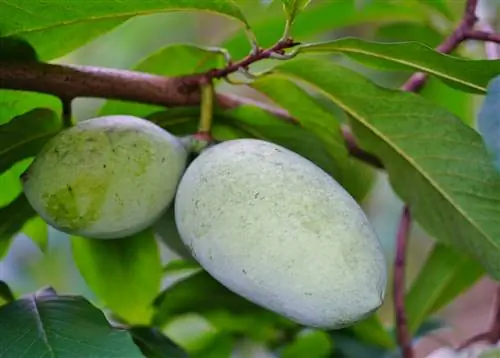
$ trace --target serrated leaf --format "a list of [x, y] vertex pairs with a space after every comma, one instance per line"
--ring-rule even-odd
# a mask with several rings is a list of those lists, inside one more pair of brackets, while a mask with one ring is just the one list
[[[418, 4], [411, 2], [400, 2], [374, 1], [361, 9], [357, 8], [354, 1], [314, 1], [295, 21], [291, 30], [294, 40], [304, 42], [309, 40], [314, 36], [324, 32], [365, 23], [384, 23], [397, 21], [420, 22], [427, 18], [425, 11]], [[281, 4], [278, 0], [274, 3], [281, 5], [271, 9], [267, 9], [265, 14], [258, 17], [258, 21], [252, 22], [252, 29], [256, 36], [260, 46], [267, 48], [276, 42], [283, 35], [283, 24]], [[249, 47], [248, 39], [244, 31], [238, 31], [222, 41], [221, 47], [227, 48], [235, 59], [248, 55]]]
[[435, 244], [432, 250], [429, 254], [418, 275], [412, 284], [406, 296], [406, 309], [408, 322], [408, 326], [411, 332], [417, 332], [424, 320], [449, 303], [479, 280], [484, 275], [484, 271], [480, 264], [465, 255], [442, 244]]
[[283, 6], [287, 14], [287, 17], [290, 24], [294, 21], [298, 14], [304, 10], [311, 2], [311, 0], [280, 0], [283, 4]]
[[362, 147], [380, 158], [388, 172], [390, 181], [395, 191], [410, 207], [414, 217], [428, 233], [443, 242], [450, 244], [479, 261], [493, 278], [500, 279], [500, 227], [496, 222], [500, 209], [500, 176], [492, 165], [478, 133], [449, 112], [414, 94], [380, 87], [356, 72], [330, 62], [317, 59], [305, 58], [290, 61], [278, 67], [276, 71], [308, 82], [324, 93], [336, 104], [352, 117], [351, 126]]
[[71, 244], [73, 257], [79, 270], [89, 287], [104, 304], [116, 315], [132, 324], [149, 324], [152, 312], [152, 304], [159, 291], [162, 274], [162, 268], [157, 245], [152, 230], [149, 229], [127, 238], [105, 240], [71, 237]]
[[467, 60], [440, 53], [426, 45], [416, 42], [392, 43], [373, 42], [355, 38], [342, 38], [342, 39], [319, 43], [307, 44], [300, 47], [299, 52], [306, 53], [333, 53], [338, 52], [349, 56], [365, 64], [386, 70], [402, 70], [426, 72], [439, 78], [448, 84], [462, 90], [474, 93], [485, 93], [488, 82], [500, 72], [500, 60]]
[[36, 215], [36, 213], [27, 200], [24, 194], [20, 194], [15, 200], [6, 206], [0, 208], [0, 259], [2, 259], [6, 254], [14, 235], [19, 232], [27, 221]]
[[330, 174], [357, 200], [362, 200], [367, 194], [372, 186], [374, 177], [373, 170], [355, 159], [351, 158], [346, 148], [339, 120], [316, 100], [296, 84], [288, 79], [274, 75], [269, 75], [252, 83], [252, 87], [266, 95], [278, 105], [288, 111], [294, 118], [298, 120], [301, 126], [317, 136], [325, 144], [327, 153], [331, 159], [332, 167]]
[[102, 312], [93, 306], [83, 297], [75, 296], [57, 295], [46, 291], [32, 294], [0, 307], [0, 357], [74, 357], [77, 351], [79, 356], [92, 357], [123, 358], [142, 358], [141, 352], [134, 344], [127, 332], [112, 328]]
[[135, 326], [129, 329], [134, 341], [139, 347], [145, 356], [149, 358], [188, 358], [187, 354], [175, 343], [158, 329], [145, 326]]
[[111, 0], [99, 2], [80, 2], [76, 7], [71, 1], [63, 2], [59, 0], [34, 1], [29, 0], [3, 0], [0, 4], [0, 37], [14, 37], [25, 40], [35, 48], [41, 60], [47, 60], [59, 57], [81, 46], [92, 39], [112, 29], [132, 17], [160, 12], [183, 11], [206, 11], [219, 14], [237, 20], [248, 28], [248, 23], [237, 5], [230, 0], [201, 1], [197, 0], [153, 0], [147, 1], [125, 0]]
[[498, 171], [500, 171], [500, 75], [496, 77], [489, 83], [486, 96], [484, 98], [482, 105], [478, 114], [478, 118], [477, 122], [479, 131], [488, 150], [491, 154], [494, 163]]
[[0, 126], [0, 172], [7, 170], [14, 164], [23, 159], [36, 155], [41, 150], [45, 143], [62, 129], [62, 124], [60, 119], [55, 113], [50, 110], [41, 108], [37, 108], [15, 118], [9, 122]]
[[[159, 50], [141, 61], [131, 69], [137, 71], [166, 76], [180, 76], [203, 72], [215, 68], [219, 68], [223, 63], [224, 58], [220, 53], [209, 51], [204, 48], [189, 44], [171, 44]], [[163, 109], [162, 107], [114, 100], [108, 100], [100, 111], [99, 115], [119, 114], [126, 113], [131, 115], [144, 116], [158, 110]]]
[[304, 330], [297, 335], [292, 342], [289, 343], [280, 353], [280, 357], [285, 358], [302, 358], [306, 357], [315, 358], [323, 358], [330, 357], [333, 347], [332, 341], [329, 335], [325, 331], [317, 330]]
[[45, 252], [46, 250], [49, 238], [48, 225], [41, 217], [37, 216], [26, 222], [21, 231], [27, 236], [39, 247], [42, 252]]

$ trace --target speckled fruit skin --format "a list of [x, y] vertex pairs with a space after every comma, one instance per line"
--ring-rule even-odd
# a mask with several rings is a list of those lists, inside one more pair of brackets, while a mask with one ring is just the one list
[[22, 177], [24, 192], [29, 202], [42, 218], [52, 226], [66, 233], [93, 238], [107, 239], [118, 238], [132, 235], [148, 227], [161, 216], [172, 202], [179, 181], [185, 169], [187, 160], [187, 152], [180, 140], [158, 126], [146, 120], [131, 116], [106, 116], [83, 121], [72, 127], [61, 132], [48, 142]]
[[222, 143], [204, 151], [188, 167], [178, 187], [175, 203], [176, 224], [182, 239], [205, 270], [229, 289], [253, 302], [306, 326], [330, 329], [336, 329], [350, 325], [374, 312], [383, 302], [387, 281], [387, 268], [379, 240], [361, 209], [351, 196], [331, 177], [310, 161], [278, 145], [263, 141], [250, 139], [240, 139]]

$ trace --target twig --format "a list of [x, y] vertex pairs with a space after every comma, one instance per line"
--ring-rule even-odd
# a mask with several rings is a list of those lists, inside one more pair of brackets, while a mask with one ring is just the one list
[[464, 36], [466, 39], [483, 41], [487, 42], [491, 42], [495, 43], [500, 44], [500, 34], [497, 34], [492, 32], [486, 31], [472, 30], [468, 30], [464, 32]]
[[483, 341], [487, 342], [491, 344], [496, 344], [500, 339], [500, 284], [497, 288], [494, 307], [494, 311], [492, 323], [490, 328], [488, 331], [480, 333], [468, 339], [461, 343], [457, 349], [459, 351], [464, 349], [476, 343]]
[[411, 217], [409, 208], [405, 205], [402, 214], [397, 234], [395, 259], [394, 264], [394, 276], [393, 289], [396, 324], [396, 329], [397, 341], [402, 353], [403, 358], [413, 358], [413, 351], [411, 343], [411, 336], [408, 329], [405, 308], [405, 273], [407, 246], [408, 238], [410, 229]]
[[[472, 30], [477, 20], [475, 13], [476, 11], [478, 0], [467, 0], [463, 18], [455, 29], [436, 49], [438, 52], [445, 53], [449, 53], [456, 49], [462, 42], [468, 39], [468, 35], [472, 34], [476, 34], [476, 32]], [[410, 91], [419, 91], [425, 83], [427, 78], [427, 74], [421, 73], [414, 73], [402, 87], [403, 90]]]

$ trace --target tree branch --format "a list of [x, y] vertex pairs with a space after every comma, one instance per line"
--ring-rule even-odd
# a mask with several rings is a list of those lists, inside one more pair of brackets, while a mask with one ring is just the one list
[[411, 218], [409, 207], [405, 205], [402, 214], [397, 234], [396, 245], [396, 251], [394, 263], [393, 299], [394, 301], [396, 325], [396, 332], [398, 344], [401, 350], [403, 358], [413, 358], [413, 351], [411, 341], [411, 336], [408, 329], [405, 308], [405, 273], [407, 246], [410, 228]]

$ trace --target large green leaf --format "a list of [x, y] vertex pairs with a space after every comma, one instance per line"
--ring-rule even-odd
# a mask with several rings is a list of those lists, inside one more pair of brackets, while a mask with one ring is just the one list
[[[221, 53], [209, 51], [206, 49], [190, 44], [171, 44], [159, 50], [153, 54], [147, 57], [134, 66], [132, 70], [166, 76], [180, 76], [207, 71], [213, 68], [221, 67], [224, 59]], [[100, 111], [99, 115], [120, 114], [126, 113], [130, 115], [145, 116], [163, 107], [113, 100], [108, 100]]]
[[205, 11], [218, 14], [238, 20], [248, 28], [248, 25], [244, 16], [236, 4], [229, 0], [214, 0], [210, 1], [188, 0], [151, 0], [147, 1], [125, 0], [117, 0], [81, 2], [76, 7], [74, 1], [48, 0], [43, 1], [21, 0], [3, 0], [0, 4], [0, 36], [20, 38], [25, 40], [35, 47], [39, 56], [43, 60], [49, 60], [63, 55], [81, 46], [90, 40], [112, 29], [133, 16], [150, 14], [156, 12], [179, 11]]
[[383, 69], [398, 70], [420, 71], [429, 73], [460, 89], [474, 93], [485, 93], [488, 82], [500, 72], [500, 60], [467, 60], [440, 53], [425, 45], [417, 42], [393, 43], [372, 42], [356, 38], [343, 38], [341, 39], [321, 43], [307, 44], [300, 47], [299, 51], [304, 53], [317, 52], [333, 53], [337, 52], [345, 54], [363, 63]]
[[126, 358], [142, 358], [141, 352], [135, 345], [127, 332], [112, 328], [102, 312], [93, 306], [85, 299], [79, 296], [57, 295], [51, 290], [44, 290], [20, 299], [0, 307], [0, 357], [49, 357], [68, 358], [78, 356], [87, 357]]
[[[291, 33], [296, 41], [304, 41], [309, 40], [316, 35], [344, 27], [367, 23], [384, 23], [399, 20], [403, 21], [418, 22], [426, 18], [426, 14], [422, 7], [409, 1], [405, 2], [400, 1], [393, 3], [385, 1], [374, 1], [359, 10], [353, 0], [344, 1], [314, 1], [294, 22]], [[252, 29], [256, 36], [260, 46], [268, 47], [275, 43], [282, 35], [284, 23], [282, 14], [281, 3], [277, 1], [279, 5], [266, 11], [266, 15], [258, 17], [258, 21], [252, 22]], [[228, 49], [234, 58], [240, 58], [247, 55], [250, 48], [244, 31], [239, 31], [224, 39], [221, 46]]]
[[426, 318], [450, 302], [460, 294], [469, 288], [483, 276], [484, 271], [480, 265], [475, 261], [455, 250], [441, 244], [436, 244], [432, 250], [417, 277], [412, 284], [410, 289], [406, 296], [406, 309], [409, 327], [412, 333], [417, 331]]
[[53, 111], [42, 108], [37, 108], [15, 118], [9, 122], [0, 126], [0, 173], [8, 169], [14, 164], [22, 159], [34, 156], [40, 151], [47, 141], [59, 132], [62, 128], [62, 123], [59, 117]]
[[326, 150], [332, 162], [332, 176], [358, 200], [363, 199], [371, 188], [373, 181], [373, 172], [369, 167], [350, 157], [345, 145], [344, 139], [342, 135], [340, 123], [337, 118], [304, 90], [288, 79], [274, 75], [270, 75], [253, 82], [252, 87], [265, 94], [277, 104], [285, 109], [295, 118], [299, 121], [301, 126], [313, 133], [326, 145]]
[[6, 206], [0, 208], [0, 259], [4, 257], [7, 252], [14, 235], [20, 231], [28, 220], [36, 216], [36, 213], [27, 200], [24, 194], [19, 194], [15, 200]]
[[497, 218], [500, 213], [500, 174], [496, 172], [483, 145], [479, 134], [452, 114], [415, 94], [379, 87], [361, 75], [328, 61], [308, 58], [293, 60], [282, 65], [276, 71], [308, 82], [324, 93], [352, 117], [352, 128], [361, 145], [381, 159], [388, 172], [391, 184], [396, 192], [410, 207], [415, 218], [429, 234], [464, 251], [480, 262], [492, 277], [500, 280], [500, 227], [497, 223]]
[[157, 245], [152, 230], [146, 230], [135, 235], [121, 239], [103, 240], [75, 237], [71, 238], [73, 256], [80, 272], [90, 288], [103, 303], [115, 314], [130, 323], [137, 324], [149, 324], [152, 312], [152, 304], [159, 291], [162, 274], [162, 268]]

